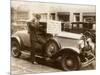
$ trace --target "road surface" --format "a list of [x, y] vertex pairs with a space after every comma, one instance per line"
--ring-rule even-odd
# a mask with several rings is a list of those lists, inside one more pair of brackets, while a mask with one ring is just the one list
[[[22, 54], [20, 58], [15, 58], [11, 56], [11, 73], [12, 75], [17, 74], [23, 74], [34, 73], [38, 73], [51, 72], [61, 72], [62, 70], [57, 66], [55, 65], [57, 64], [48, 63], [44, 63], [46, 62], [39, 64], [32, 64], [29, 60], [29, 54]], [[92, 66], [87, 66], [89, 67], [81, 68], [81, 70], [87, 70], [94, 69], [94, 67]], [[94, 65], [95, 67], [95, 62]]]

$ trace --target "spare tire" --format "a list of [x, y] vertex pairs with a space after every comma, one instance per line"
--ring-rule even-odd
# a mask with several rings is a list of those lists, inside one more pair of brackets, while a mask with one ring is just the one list
[[47, 42], [45, 50], [46, 55], [45, 53], [46, 58], [47, 57], [51, 57], [56, 54], [59, 50], [59, 47], [55, 41], [51, 41]]

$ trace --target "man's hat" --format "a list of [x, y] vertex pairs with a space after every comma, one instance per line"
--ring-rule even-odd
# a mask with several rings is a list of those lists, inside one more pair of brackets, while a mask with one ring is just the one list
[[42, 17], [38, 14], [37, 14], [34, 16], [38, 19], [40, 19]]
[[33, 12], [34, 17], [38, 19], [40, 19], [42, 17], [38, 14], [34, 14]]

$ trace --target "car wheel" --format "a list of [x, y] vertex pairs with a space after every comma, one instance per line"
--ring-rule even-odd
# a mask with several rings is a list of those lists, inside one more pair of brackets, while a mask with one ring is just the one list
[[58, 52], [59, 48], [57, 44], [53, 41], [49, 41], [46, 46], [46, 50], [44, 51], [46, 51], [46, 55], [47, 57], [51, 57]]
[[20, 57], [21, 56], [20, 47], [19, 43], [16, 41], [12, 41], [11, 46], [11, 54], [15, 57]]
[[70, 54], [66, 53], [68, 54], [63, 54], [61, 60], [61, 66], [63, 70], [67, 71], [70, 70], [68, 71], [77, 70], [80, 68], [80, 61], [78, 56], [74, 54], [72, 54], [68, 53]]

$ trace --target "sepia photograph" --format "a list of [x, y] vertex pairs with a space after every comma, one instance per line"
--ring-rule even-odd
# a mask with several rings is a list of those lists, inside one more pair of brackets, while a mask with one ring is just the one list
[[11, 72], [9, 72], [13, 75], [20, 74], [28, 74], [45, 73], [58, 72], [62, 72], [77, 71], [96, 70], [96, 5], [78, 4], [57, 3], [49, 2], [42, 2], [18, 0], [11, 0], [11, 7], [10, 5], [11, 13], [11, 27], [10, 25], [11, 34], [10, 39], [11, 37], [11, 53], [10, 60], [11, 60], [10, 64]]

